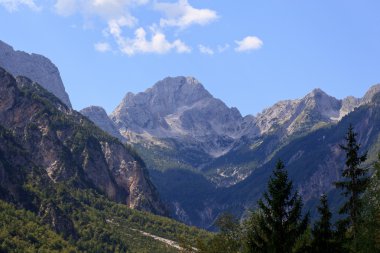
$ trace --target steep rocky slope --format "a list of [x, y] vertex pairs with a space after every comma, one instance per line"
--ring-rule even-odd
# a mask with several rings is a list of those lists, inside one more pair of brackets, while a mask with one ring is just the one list
[[10, 73], [15, 76], [25, 76], [38, 83], [61, 100], [64, 103], [69, 107], [71, 107], [71, 105], [68, 94], [66, 93], [65, 88], [62, 82], [58, 68], [48, 59], [42, 55], [34, 54], [30, 54], [20, 51], [16, 51], [9, 45], [0, 40], [0, 66], [6, 70]]
[[124, 141], [124, 138], [120, 133], [113, 122], [108, 116], [104, 108], [97, 106], [92, 106], [79, 110], [81, 114], [85, 116], [96, 124], [99, 128], [122, 141]]
[[[320, 89], [316, 89], [301, 99], [281, 101], [256, 116], [249, 115], [243, 118], [237, 108], [229, 108], [221, 101], [213, 97], [196, 79], [189, 77], [175, 77], [162, 80], [146, 91], [136, 94], [128, 93], [120, 104], [110, 116], [116, 126], [125, 139], [134, 144], [136, 148], [141, 154], [149, 167], [161, 170], [181, 168], [201, 172], [210, 180], [218, 186], [230, 186], [245, 179], [258, 166], [269, 159], [283, 146], [293, 139], [331, 124], [336, 124], [343, 117], [365, 102], [368, 98], [359, 99], [352, 97], [339, 100], [328, 95]], [[89, 116], [97, 125], [101, 126], [108, 120], [93, 115]], [[108, 129], [108, 132], [118, 137], [114, 130]], [[242, 154], [246, 152], [247, 156], [242, 159]], [[375, 85], [371, 90], [377, 90]]]
[[111, 115], [111, 118], [115, 123], [124, 137], [133, 142], [137, 139], [147, 140], [158, 139], [162, 141], [165, 139], [173, 139], [179, 142], [195, 145], [208, 155], [212, 157], [217, 157], [229, 151], [234, 141], [241, 136], [243, 132], [242, 125], [244, 121], [237, 108], [229, 108], [221, 101], [212, 97], [196, 79], [189, 77], [177, 77], [175, 78], [167, 78], [157, 83], [151, 88], [143, 92], [136, 94], [128, 93], [120, 104]]
[[280, 102], [265, 110], [256, 117], [256, 124], [258, 125], [261, 134], [267, 134], [273, 131], [278, 131], [278, 127], [282, 129], [281, 133], [285, 136], [309, 131], [313, 128], [321, 124], [328, 124], [339, 119], [340, 115], [340, 110], [342, 106], [342, 102], [339, 100], [327, 95], [326, 93], [319, 89], [315, 89], [303, 98], [296, 100], [289, 100]]
[[342, 200], [332, 183], [340, 178], [344, 163], [345, 156], [344, 151], [339, 148], [339, 144], [344, 144], [344, 137], [349, 125], [352, 124], [356, 132], [358, 132], [358, 142], [361, 143], [361, 152], [368, 151], [368, 159], [365, 165], [369, 167], [377, 159], [377, 154], [380, 150], [380, 113], [380, 92], [376, 96], [372, 96], [371, 100], [367, 102], [343, 118], [338, 124], [325, 128], [320, 129], [305, 136], [297, 139], [280, 149], [272, 159], [258, 168], [244, 181], [224, 191], [222, 197], [217, 197], [219, 207], [224, 203], [229, 203], [227, 208], [238, 212], [254, 206], [257, 200], [260, 196], [268, 178], [275, 164], [278, 159], [283, 159], [289, 172], [289, 175], [306, 203], [306, 207], [309, 208], [315, 204], [322, 193], [329, 193], [333, 203], [332, 207], [336, 210]]
[[[149, 211], [159, 214], [165, 214], [165, 210], [159, 199], [155, 188], [150, 181], [143, 163], [138, 157], [115, 138], [111, 137], [99, 129], [84, 117], [71, 109], [39, 85], [24, 77], [19, 77], [15, 79], [3, 69], [0, 69], [0, 125], [8, 132], [12, 134], [12, 139], [22, 151], [23, 156], [19, 158], [10, 158], [4, 162], [13, 166], [22, 163], [18, 167], [25, 169], [32, 167], [42, 168], [51, 182], [71, 182], [79, 187], [92, 188], [104, 194], [112, 200], [123, 203], [132, 208]], [[18, 173], [3, 164], [4, 168], [2, 173], [1, 182], [4, 189], [12, 192], [14, 188], [8, 185], [6, 178], [10, 178], [12, 173]], [[18, 197], [17, 191], [10, 196]], [[24, 178], [21, 172], [20, 177]]]

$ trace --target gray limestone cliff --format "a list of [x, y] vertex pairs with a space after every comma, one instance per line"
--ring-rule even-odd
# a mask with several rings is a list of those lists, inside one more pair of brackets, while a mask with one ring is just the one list
[[66, 105], [71, 108], [71, 105], [69, 97], [65, 90], [58, 68], [47, 58], [41, 55], [35, 54], [31, 54], [21, 51], [16, 51], [9, 45], [0, 40], [0, 66], [10, 73], [15, 76], [24, 76], [38, 83], [61, 100]]
[[157, 83], [151, 88], [143, 92], [136, 94], [128, 93], [120, 104], [111, 115], [111, 119], [119, 129], [121, 134], [130, 141], [134, 139], [130, 137], [138, 135], [145, 140], [157, 138], [161, 139], [166, 138], [171, 138], [179, 140], [183, 143], [197, 143], [202, 150], [208, 154], [216, 157], [227, 152], [231, 147], [234, 141], [241, 136], [244, 119], [236, 108], [229, 108], [220, 100], [213, 97], [203, 86], [200, 82], [191, 77], [168, 77]]
[[79, 110], [81, 114], [85, 116], [93, 122], [100, 128], [106, 132], [119, 139], [123, 142], [124, 138], [120, 133], [113, 122], [108, 116], [104, 108], [97, 106], [92, 106]]
[[[123, 203], [132, 208], [143, 210], [159, 214], [166, 214], [165, 208], [161, 202], [154, 186], [151, 182], [144, 164], [139, 156], [119, 141], [98, 128], [90, 121], [79, 113], [67, 107], [57, 98], [36, 83], [25, 77], [19, 77], [15, 78], [0, 67], [0, 126], [11, 133], [13, 138], [29, 159], [25, 164], [43, 169], [51, 183], [66, 182], [70, 181], [82, 188], [95, 189], [112, 200]], [[9, 182], [0, 180], [0, 186], [12, 191], [13, 187]], [[9, 164], [18, 164], [12, 158]], [[2, 173], [1, 168], [2, 178], [8, 178], [3, 175], [10, 171]]]

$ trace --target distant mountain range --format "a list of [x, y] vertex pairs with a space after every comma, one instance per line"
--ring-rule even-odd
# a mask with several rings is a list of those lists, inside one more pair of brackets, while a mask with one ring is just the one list
[[[128, 93], [114, 111], [109, 116], [102, 107], [92, 106], [79, 111], [115, 139], [101, 131], [79, 114], [72, 110], [56, 67], [44, 57], [15, 51], [4, 43], [0, 48], [0, 66], [8, 67], [7, 71], [16, 75], [25, 75], [37, 82], [58, 97], [63, 103], [29, 80], [22, 78], [14, 79], [3, 70], [3, 82], [9, 79], [12, 85], [3, 87], [4, 94], [0, 104], [0, 111], [3, 115], [0, 122], [4, 129], [16, 133], [15, 142], [24, 147], [34, 159], [32, 163], [47, 169], [47, 175], [53, 182], [73, 178], [87, 187], [93, 187], [112, 199], [136, 208], [162, 214], [168, 209], [171, 216], [186, 223], [210, 229], [220, 213], [228, 211], [242, 217], [254, 206], [264, 189], [275, 162], [280, 158], [284, 160], [294, 184], [304, 198], [307, 208], [313, 207], [322, 192], [327, 192], [334, 201], [333, 209], [339, 205], [340, 198], [331, 183], [340, 178], [340, 171], [344, 165], [344, 155], [338, 145], [343, 143], [348, 124], [352, 123], [359, 135], [363, 150], [369, 150], [368, 166], [373, 162], [380, 147], [380, 107], [379, 103], [380, 85], [372, 86], [363, 98], [348, 97], [339, 101], [317, 88], [301, 99], [281, 101], [257, 115], [242, 116], [237, 108], [229, 108], [221, 100], [214, 98], [194, 77], [169, 77], [158, 82], [151, 88], [137, 94]], [[6, 183], [3, 189], [15, 189]], [[138, 155], [131, 148], [125, 147], [121, 143], [131, 145]], [[12, 95], [13, 89], [19, 95]], [[149, 177], [144, 165], [149, 169]], [[75, 171], [82, 171], [78, 176]], [[40, 103], [46, 103], [44, 108]]]
[[[221, 166], [223, 159], [248, 142], [254, 148], [261, 146], [265, 137], [272, 136], [271, 145], [266, 144], [265, 155], [257, 158], [264, 162], [263, 158], [269, 157], [280, 147], [294, 138], [338, 122], [357, 107], [369, 103], [373, 95], [380, 90], [380, 85], [373, 86], [363, 98], [348, 97], [342, 100], [337, 99], [328, 95], [320, 89], [316, 89], [301, 99], [281, 101], [256, 116], [250, 115], [243, 117], [236, 108], [229, 108], [220, 100], [213, 97], [196, 79], [189, 77], [178, 77], [174, 78], [166, 78], [144, 92], [136, 94], [128, 93], [112, 114], [108, 118], [103, 108], [97, 107], [84, 108], [81, 113], [89, 118], [104, 130], [123, 141], [135, 144], [142, 153], [156, 152], [165, 157], [165, 163], [160, 157], [157, 162], [155, 157], [145, 157], [146, 161], [150, 167], [162, 171], [173, 168], [180, 168], [189, 169], [203, 173], [212, 181], [219, 186], [230, 186], [237, 183], [247, 177], [254, 168], [251, 164], [250, 168], [240, 167], [234, 168]], [[177, 155], [178, 152], [189, 154], [185, 155]], [[231, 165], [237, 165], [238, 160]]]
[[[195, 78], [189, 77], [164, 78], [146, 91], [136, 94], [128, 93], [116, 109], [107, 118], [103, 110], [93, 106], [80, 111], [100, 127], [114, 136], [133, 144], [146, 163], [151, 172], [152, 179], [165, 201], [170, 203], [172, 212], [177, 219], [203, 227], [209, 227], [220, 212], [229, 210], [241, 216], [247, 208], [253, 206], [264, 188], [266, 180], [255, 174], [264, 169], [266, 174], [271, 172], [270, 164], [281, 155], [290, 165], [314, 149], [307, 141], [304, 150], [288, 151], [296, 142], [304, 139], [313, 142], [309, 137], [321, 132], [338, 126], [341, 133], [336, 140], [343, 141], [344, 135], [347, 125], [342, 124], [360, 108], [373, 107], [373, 97], [380, 92], [380, 84], [370, 88], [363, 98], [348, 97], [340, 100], [328, 95], [320, 89], [315, 89], [301, 99], [281, 101], [255, 116], [251, 115], [243, 117], [236, 108], [229, 108], [220, 100], [213, 97]], [[318, 167], [301, 179], [302, 172], [293, 175], [301, 180], [295, 181], [309, 206], [323, 191], [332, 191], [331, 182], [339, 178], [339, 170], [344, 166], [335, 161], [331, 169], [326, 172], [327, 178], [318, 177]], [[326, 150], [341, 154], [335, 149], [340, 143], [331, 144], [334, 148], [326, 146]], [[247, 187], [258, 194], [248, 200], [244, 199], [253, 194], [243, 187], [251, 182]], [[319, 184], [310, 184], [310, 180], [320, 180]], [[323, 160], [319, 159], [312, 162], [320, 165]], [[360, 131], [366, 132], [367, 127], [360, 127]], [[245, 195], [239, 198], [240, 192], [239, 188]], [[372, 144], [366, 148], [373, 148]], [[230, 200], [225, 199], [231, 195]]]

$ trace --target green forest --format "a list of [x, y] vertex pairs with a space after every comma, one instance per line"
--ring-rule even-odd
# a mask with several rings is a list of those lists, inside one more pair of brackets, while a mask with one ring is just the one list
[[339, 147], [345, 151], [346, 156], [344, 169], [341, 176], [342, 180], [333, 184], [339, 189], [345, 201], [336, 215], [329, 210], [329, 202], [326, 194], [321, 194], [318, 210], [318, 219], [311, 223], [309, 213], [303, 209], [302, 197], [294, 189], [283, 162], [279, 160], [268, 182], [266, 191], [258, 202], [256, 209], [251, 211], [249, 217], [240, 222], [232, 215], [227, 213], [221, 216], [216, 223], [220, 231], [208, 240], [198, 240], [198, 252], [207, 253], [227, 252], [232, 253], [244, 252], [248, 253], [259, 252], [287, 253], [296, 252], [324, 253], [347, 252], [380, 252], [380, 153], [377, 160], [372, 167], [365, 169], [360, 166], [367, 160], [367, 153], [361, 150], [354, 129], [350, 126], [346, 135], [346, 144]]

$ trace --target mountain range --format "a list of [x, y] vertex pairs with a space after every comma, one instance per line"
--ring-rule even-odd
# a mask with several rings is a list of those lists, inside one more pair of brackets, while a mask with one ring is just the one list
[[[13, 152], [3, 159], [5, 164], [17, 164], [21, 161], [19, 168], [31, 163], [33, 167], [44, 168], [41, 172], [49, 183], [71, 182], [80, 188], [93, 189], [112, 200], [134, 208], [172, 217], [187, 224], [212, 229], [215, 220], [222, 212], [230, 212], [243, 218], [260, 197], [276, 161], [280, 158], [284, 161], [296, 188], [302, 196], [308, 209], [313, 210], [321, 193], [326, 192], [334, 202], [333, 210], [342, 200], [331, 183], [340, 178], [340, 172], [344, 165], [344, 155], [338, 146], [344, 142], [345, 132], [351, 122], [358, 134], [363, 150], [369, 150], [369, 158], [365, 166], [370, 166], [380, 149], [379, 102], [380, 85], [375, 85], [361, 98], [349, 97], [339, 100], [316, 88], [303, 98], [281, 101], [255, 115], [242, 116], [237, 108], [230, 108], [209, 93], [199, 81], [192, 77], [168, 77], [158, 82], [145, 91], [136, 94], [128, 93], [109, 116], [102, 107], [92, 106], [81, 110], [79, 114], [72, 109], [57, 68], [44, 57], [16, 51], [2, 42], [0, 49], [0, 65], [6, 70], [1, 70], [2, 85], [0, 105], [0, 125], [8, 142], [28, 153], [20, 158], [12, 158]], [[22, 203], [29, 192], [21, 195], [18, 185], [29, 184], [28, 173], [18, 178], [3, 169], [2, 196], [13, 196], [8, 200], [27, 206], [34, 203]], [[13, 78], [11, 74], [29, 77]]]
[[[255, 174], [265, 169], [267, 175], [271, 170], [275, 159], [284, 158], [292, 170], [292, 164], [314, 150], [310, 137], [327, 129], [338, 127], [341, 133], [335, 141], [324, 148], [334, 153], [338, 152], [343, 159], [342, 153], [330, 147], [339, 147], [339, 139], [342, 143], [348, 125], [343, 123], [360, 109], [368, 107], [375, 108], [373, 97], [380, 92], [380, 85], [375, 85], [369, 89], [363, 98], [348, 97], [340, 100], [330, 96], [320, 89], [315, 89], [301, 99], [281, 101], [255, 116], [249, 115], [243, 117], [236, 108], [229, 108], [220, 100], [213, 97], [198, 80], [191, 77], [169, 77], [158, 82], [144, 92], [136, 94], [128, 93], [112, 113], [107, 118], [104, 110], [98, 115], [96, 107], [90, 107], [80, 111], [104, 130], [123, 141], [130, 143], [134, 146], [148, 166], [153, 181], [165, 202], [169, 203], [170, 209], [175, 218], [189, 224], [209, 228], [221, 212], [230, 211], [240, 216], [255, 204], [264, 188], [267, 179]], [[321, 193], [333, 191], [331, 183], [339, 178], [339, 171], [344, 165], [342, 160], [331, 162], [331, 171], [319, 172], [320, 160], [316, 160], [317, 166], [311, 174], [302, 178], [302, 172], [296, 173], [296, 184], [306, 200], [306, 204], [311, 207]], [[358, 127], [358, 131], [364, 134], [370, 129], [374, 139], [380, 133], [371, 126]], [[296, 142], [304, 139], [310, 141], [304, 144], [306, 148], [301, 150], [283, 151], [291, 149]], [[242, 186], [247, 185], [253, 192], [257, 191], [256, 197], [248, 198], [252, 194]], [[365, 141], [363, 145], [369, 149], [373, 148], [376, 143], [369, 144]], [[370, 123], [375, 125], [376, 120], [371, 118]], [[309, 183], [320, 180], [319, 184]], [[330, 154], [325, 155], [331, 160]], [[353, 124], [360, 123], [352, 120]], [[374, 148], [373, 153], [378, 151]], [[241, 198], [237, 197], [243, 193]]]
[[194, 244], [197, 237], [209, 237], [207, 232], [190, 227], [161, 216], [168, 216], [168, 211], [151, 181], [146, 166], [135, 150], [100, 129], [53, 94], [37, 83], [24, 76], [15, 77], [0, 66], [0, 216], [1, 220], [0, 233], [0, 251], [11, 252], [178, 252], [180, 248], [175, 241], [184, 236]]

